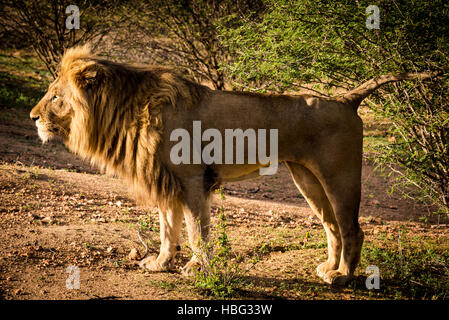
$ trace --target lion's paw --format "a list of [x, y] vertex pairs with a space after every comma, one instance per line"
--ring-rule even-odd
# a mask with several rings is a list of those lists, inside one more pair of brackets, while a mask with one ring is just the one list
[[164, 269], [157, 261], [157, 257], [155, 256], [150, 256], [144, 259], [139, 262], [139, 266], [144, 269], [155, 272], [161, 271], [165, 271], [165, 267]]
[[188, 262], [181, 270], [183, 276], [195, 276], [197, 273], [201, 268], [201, 267], [198, 261], [194, 260], [192, 260]]
[[333, 266], [330, 265], [328, 261], [327, 261], [323, 263], [322, 263], [318, 266], [316, 270], [317, 274], [320, 278], [324, 279], [326, 275], [329, 271], [335, 270]]
[[346, 275], [337, 270], [332, 270], [327, 272], [323, 278], [324, 281], [329, 284], [337, 286], [343, 286], [347, 284], [350, 281], [354, 279], [354, 276], [350, 275]]

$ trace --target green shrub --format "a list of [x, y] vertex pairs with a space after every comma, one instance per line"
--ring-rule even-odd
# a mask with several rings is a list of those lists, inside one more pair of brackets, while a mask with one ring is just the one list
[[320, 92], [324, 95], [334, 95], [338, 91], [348, 90], [368, 79], [387, 73], [437, 71], [441, 75], [424, 84], [418, 81], [387, 85], [366, 100], [371, 109], [383, 118], [390, 119], [392, 125], [389, 134], [395, 138], [386, 146], [378, 149], [379, 154], [373, 156], [381, 166], [390, 168], [398, 173], [398, 184], [403, 192], [411, 196], [408, 187], [412, 185], [418, 188], [424, 198], [429, 199], [445, 212], [449, 211], [449, 94], [447, 89], [449, 82], [449, 4], [443, 0], [432, 1], [418, 0], [413, 2], [381, 0], [376, 2], [380, 12], [380, 29], [367, 29], [366, 24], [367, 17], [366, 8], [373, 3], [367, 0], [359, 1], [346, 1], [304, 0], [297, 1], [279, 0], [267, 0], [265, 6], [269, 9], [262, 15], [244, 17], [241, 23], [232, 27], [225, 23], [221, 28], [221, 37], [231, 51], [232, 61], [222, 67], [236, 79], [235, 88], [264, 91], [281, 91], [306, 88]]
[[195, 287], [203, 291], [207, 294], [217, 298], [227, 298], [233, 296], [240, 285], [242, 280], [242, 273], [237, 263], [233, 262], [234, 255], [232, 249], [227, 233], [227, 224], [224, 212], [223, 200], [225, 199], [223, 188], [221, 188], [217, 191], [222, 201], [218, 215], [219, 221], [215, 227], [216, 235], [208, 244], [199, 243], [206, 255], [199, 258], [200, 262], [200, 269], [196, 274], [194, 280]]
[[368, 245], [363, 248], [362, 253], [362, 265], [375, 265], [379, 267], [381, 279], [380, 291], [387, 295], [392, 295], [397, 298], [408, 297], [412, 299], [447, 299], [449, 291], [449, 257], [447, 253], [438, 248], [426, 247], [420, 248], [404, 246], [402, 249], [386, 247], [382, 248], [381, 247]]

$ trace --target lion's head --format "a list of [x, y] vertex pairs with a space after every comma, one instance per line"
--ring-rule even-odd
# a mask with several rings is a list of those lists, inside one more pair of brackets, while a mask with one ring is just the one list
[[34, 120], [37, 127], [39, 136], [44, 143], [57, 135], [61, 135], [62, 137], [67, 138], [69, 133], [71, 119], [73, 112], [73, 108], [69, 104], [64, 102], [64, 98], [65, 94], [63, 88], [61, 88], [57, 80], [49, 86], [49, 90], [39, 103], [32, 111], [30, 115], [33, 120]]
[[[96, 76], [96, 71], [92, 68], [93, 64], [86, 64], [86, 59], [91, 56], [89, 47], [85, 46], [74, 49], [68, 50], [61, 63], [59, 74], [57, 78], [49, 87], [48, 91], [36, 106], [31, 111], [30, 116], [35, 122], [40, 138], [44, 142], [58, 136], [66, 142], [70, 135], [72, 119], [78, 106], [82, 103], [82, 98], [86, 99], [92, 92], [92, 84]], [[75, 64], [76, 60], [79, 63]]]
[[62, 138], [66, 146], [73, 152], [110, 172], [125, 178], [144, 192], [146, 197], [153, 195], [157, 198], [165, 198], [176, 193], [179, 185], [157, 155], [161, 132], [163, 128], [162, 109], [167, 106], [178, 107], [186, 107], [193, 106], [200, 96], [202, 91], [201, 86], [194, 84], [167, 67], [152, 67], [134, 66], [110, 61], [94, 55], [87, 46], [70, 48], [62, 58], [57, 79], [49, 87], [48, 91], [38, 104], [32, 109], [30, 116], [35, 121], [40, 137], [43, 142], [58, 136]]
[[[94, 98], [95, 92], [94, 83], [98, 88], [99, 82], [99, 65], [94, 62], [95, 56], [93, 56], [88, 46], [69, 49], [64, 55], [60, 65], [58, 75], [55, 81], [49, 86], [48, 90], [44, 96], [32, 110], [30, 116], [37, 126], [39, 135], [41, 139], [44, 143], [49, 140], [56, 137], [61, 137], [68, 146], [70, 143], [70, 138], [78, 135], [74, 127], [75, 123], [74, 118], [88, 117], [89, 109], [89, 104]], [[89, 129], [86, 127], [83, 133]]]

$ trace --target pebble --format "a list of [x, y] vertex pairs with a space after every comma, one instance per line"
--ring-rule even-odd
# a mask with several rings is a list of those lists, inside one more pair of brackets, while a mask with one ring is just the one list
[[54, 221], [49, 217], [43, 217], [45, 218], [41, 219], [41, 222], [44, 223], [50, 224]]
[[140, 260], [140, 255], [137, 249], [136, 248], [132, 248], [129, 254], [128, 255], [129, 260]]

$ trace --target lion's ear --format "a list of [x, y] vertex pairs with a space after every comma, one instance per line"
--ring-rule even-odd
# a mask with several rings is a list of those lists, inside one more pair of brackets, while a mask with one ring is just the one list
[[77, 87], [84, 89], [90, 88], [97, 83], [101, 74], [101, 66], [96, 63], [91, 63], [82, 66], [73, 72], [73, 76], [72, 78]]

